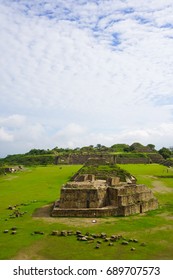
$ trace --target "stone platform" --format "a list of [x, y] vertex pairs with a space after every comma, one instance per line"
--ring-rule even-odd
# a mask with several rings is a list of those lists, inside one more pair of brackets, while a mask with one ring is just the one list
[[51, 215], [55, 217], [56, 216], [63, 217], [89, 217], [114, 216], [126, 216], [134, 214], [143, 213], [147, 211], [153, 210], [158, 208], [158, 202], [149, 188], [144, 185], [138, 185], [132, 181], [128, 178], [128, 182], [120, 182], [118, 177], [113, 178], [109, 178], [106, 180], [95, 180], [94, 175], [90, 174], [86, 174], [72, 182], [68, 182], [61, 190], [60, 200], [55, 202]]

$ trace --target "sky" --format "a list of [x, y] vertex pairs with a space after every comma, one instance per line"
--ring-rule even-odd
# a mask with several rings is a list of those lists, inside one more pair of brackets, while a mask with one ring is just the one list
[[0, 133], [0, 158], [10, 154], [24, 153], [34, 148], [43, 149], [52, 149], [56, 147], [73, 148], [100, 144], [108, 146], [118, 143], [125, 143], [130, 145], [135, 142], [139, 142], [144, 145], [153, 143], [157, 149], [173, 146], [173, 0], [67, 0], [52, 0], [48, 1], [38, 0], [0, 0]]

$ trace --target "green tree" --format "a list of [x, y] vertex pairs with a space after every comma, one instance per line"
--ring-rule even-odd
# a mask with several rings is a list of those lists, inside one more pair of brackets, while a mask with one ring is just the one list
[[162, 148], [158, 151], [160, 155], [162, 155], [164, 159], [170, 158], [171, 154], [171, 153], [170, 149], [164, 147]]
[[125, 152], [129, 151], [129, 145], [125, 144], [115, 144], [110, 147], [111, 151], [118, 152]]
[[148, 144], [147, 146], [151, 151], [155, 151], [155, 145], [151, 144]]

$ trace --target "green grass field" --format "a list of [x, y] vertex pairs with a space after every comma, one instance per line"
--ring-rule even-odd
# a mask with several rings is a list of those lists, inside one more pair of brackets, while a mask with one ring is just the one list
[[[86, 259], [101, 260], [127, 259], [132, 260], [168, 259], [173, 260], [173, 168], [168, 168], [155, 164], [150, 165], [120, 165], [120, 167], [125, 169], [132, 174], [138, 179], [138, 183], [143, 183], [152, 189], [159, 202], [159, 209], [143, 214], [136, 215], [128, 217], [117, 217], [97, 218], [94, 224], [90, 218], [53, 218], [49, 216], [50, 206], [59, 197], [61, 185], [65, 183], [81, 166], [52, 166], [28, 168], [21, 172], [0, 177], [0, 259], [36, 259], [41, 260], [45, 259], [54, 260], [82, 260]], [[108, 242], [98, 239], [102, 242], [99, 249], [95, 249], [96, 241], [90, 243], [83, 241], [77, 241], [75, 235], [63, 237], [64, 236], [51, 236], [50, 233], [54, 230], [79, 230], [84, 234], [87, 232], [98, 234], [104, 232], [109, 236], [114, 234], [122, 235], [125, 240], [138, 239], [138, 243], [129, 242], [129, 245], [122, 245], [122, 240], [113, 243], [113, 246], [108, 246]], [[9, 205], [13, 206], [17, 204], [20, 212], [24, 213], [21, 217], [13, 218], [13, 210], [8, 209]], [[17, 227], [16, 234], [11, 234], [13, 227]], [[34, 231], [41, 231], [45, 234], [33, 234]], [[141, 243], [146, 243], [146, 246], [141, 246]], [[130, 251], [133, 246], [135, 251]], [[4, 230], [9, 230], [5, 234]]]

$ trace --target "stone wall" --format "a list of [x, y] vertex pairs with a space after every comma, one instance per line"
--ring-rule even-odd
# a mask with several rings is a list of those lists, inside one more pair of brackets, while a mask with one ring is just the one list
[[85, 209], [87, 208], [81, 209], [62, 209], [55, 207], [54, 208], [51, 215], [54, 217], [89, 217], [93, 218], [98, 217], [102, 217], [117, 216], [118, 214], [117, 208], [101, 208]]
[[118, 215], [121, 216], [127, 216], [141, 213], [140, 209], [140, 207], [141, 209], [140, 204], [131, 204], [133, 205], [123, 206], [119, 207], [118, 210]]
[[87, 181], [95, 181], [95, 175], [91, 174], [79, 174], [81, 175], [76, 175], [78, 176], [74, 177], [74, 181], [78, 182]]
[[141, 211], [142, 213], [145, 212], [155, 209], [159, 208], [158, 207], [158, 203], [157, 199], [153, 197], [153, 198], [147, 201], [143, 201], [141, 207]]
[[118, 207], [118, 189], [116, 188], [108, 188], [108, 199], [109, 205], [111, 205], [113, 207]]
[[132, 158], [126, 157], [116, 157], [115, 159], [115, 163], [118, 164], [148, 164], [150, 163], [150, 159], [148, 158], [147, 158], [141, 157], [143, 158], [138, 157], [134, 158], [136, 157]]
[[153, 196], [151, 192], [152, 191], [145, 191], [147, 192], [139, 193], [135, 193], [132, 195], [126, 195], [118, 196], [118, 206], [126, 206], [137, 203], [142, 203], [140, 202], [151, 200], [149, 199], [153, 198]]
[[158, 163], [159, 164], [163, 162], [163, 157], [159, 154], [155, 153], [157, 154], [153, 153], [154, 154], [150, 153], [152, 154], [148, 154], [149, 159], [150, 157], [150, 162], [153, 163]]
[[75, 209], [84, 208], [97, 208], [104, 207], [107, 203], [107, 193], [105, 188], [101, 188], [95, 189], [97, 188], [89, 189], [84, 187], [84, 188], [79, 189], [69, 188], [64, 188], [61, 190], [61, 194], [59, 203], [59, 207], [64, 209], [65, 208], [70, 208], [68, 209], [77, 208]]
[[118, 177], [110, 177], [108, 178], [107, 179], [107, 184], [110, 186], [114, 186], [119, 184], [120, 182], [120, 178]]
[[153, 198], [147, 201], [144, 201], [140, 203], [125, 205], [118, 208], [118, 215], [123, 216], [127, 216], [135, 214], [143, 213], [148, 211], [157, 209], [158, 207], [158, 203], [157, 199]]
[[134, 155], [133, 157], [129, 157], [116, 155], [106, 154], [86, 154], [82, 155], [80, 154], [76, 154], [57, 156], [55, 159], [55, 163], [58, 164], [86, 164], [90, 165], [110, 163], [111, 164], [148, 164], [152, 162], [153, 163], [159, 163], [163, 161], [163, 160], [162, 156], [156, 153], [157, 154], [148, 154], [147, 157], [139, 157]]

